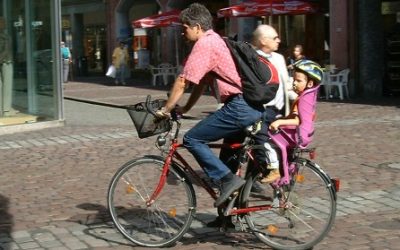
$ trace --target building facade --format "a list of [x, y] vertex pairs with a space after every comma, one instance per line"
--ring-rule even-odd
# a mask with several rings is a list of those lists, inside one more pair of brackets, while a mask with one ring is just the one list
[[[349, 88], [351, 97], [375, 98], [400, 91], [399, 83], [397, 49], [398, 51], [399, 0], [305, 0], [318, 4], [320, 8], [318, 13], [310, 15], [258, 17], [242, 18], [216, 19], [216, 30], [223, 35], [236, 36], [241, 40], [249, 40], [252, 31], [260, 23], [267, 23], [273, 25], [278, 31], [282, 40], [281, 53], [287, 55], [293, 45], [302, 44], [308, 57], [322, 64], [333, 64], [339, 69], [349, 68], [351, 72]], [[180, 30], [172, 27], [168, 28], [139, 30], [136, 34], [130, 25], [130, 21], [174, 9], [182, 9], [188, 6], [194, 0], [159, 0], [155, 1], [141, 0], [97, 0], [85, 1], [85, 5], [75, 0], [63, 0], [63, 23], [67, 24], [63, 29], [66, 40], [69, 34], [74, 34], [71, 44], [75, 51], [75, 73], [83, 75], [92, 74], [96, 72], [104, 73], [105, 69], [110, 62], [110, 56], [118, 40], [125, 40], [129, 45], [133, 64], [130, 68], [145, 68], [147, 64], [157, 64], [161, 62], [168, 62], [175, 65], [181, 62], [189, 50], [179, 38]], [[247, 0], [225, 0], [221, 1], [203, 0], [197, 0], [208, 7], [212, 14], [216, 16], [216, 11], [220, 8], [241, 3]], [[138, 45], [138, 41], [145, 41], [144, 45]], [[138, 40], [135, 35], [143, 37]], [[147, 63], [140, 63], [142, 59]]]
[[1, 64], [0, 71], [0, 133], [6, 133], [39, 127], [63, 125], [63, 115], [61, 85], [61, 75], [60, 70], [61, 66], [60, 55], [60, 14], [61, 0], [0, 0], [0, 60]]
[[[179, 37], [181, 32], [179, 27], [143, 30], [135, 32], [130, 21], [175, 9], [185, 9], [193, 0], [65, 0], [0, 0], [0, 59], [1, 64], [0, 91], [0, 133], [5, 130], [10, 131], [10, 126], [20, 127], [24, 124], [43, 126], [50, 124], [62, 124], [63, 118], [59, 43], [62, 39], [71, 50], [73, 60], [71, 76], [83, 77], [94, 75], [103, 75], [111, 60], [112, 51], [121, 39], [128, 44], [131, 54], [131, 69], [146, 68], [148, 64], [157, 64], [163, 62], [180, 65], [191, 48]], [[400, 93], [400, 0], [306, 0], [320, 5], [318, 13], [307, 15], [234, 18], [221, 19], [216, 17], [217, 9], [241, 3], [248, 0], [197, 0], [205, 5], [215, 17], [215, 28], [221, 35], [237, 36], [239, 40], [249, 40], [254, 29], [259, 23], [268, 23], [276, 28], [282, 40], [280, 52], [287, 55], [293, 45], [302, 43], [306, 56], [322, 64], [333, 64], [340, 69], [349, 68], [351, 72], [349, 86], [351, 97], [373, 98]]]

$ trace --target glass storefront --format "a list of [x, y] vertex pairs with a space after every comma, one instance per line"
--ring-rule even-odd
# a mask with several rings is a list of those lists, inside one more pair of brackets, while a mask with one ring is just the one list
[[60, 76], [60, 64], [58, 60], [60, 52], [56, 51], [59, 47], [59, 15], [60, 1], [48, 0], [0, 0], [0, 77], [0, 126], [2, 126], [58, 120], [62, 119]]
[[107, 67], [106, 46], [106, 27], [103, 25], [93, 25], [85, 27], [84, 38], [84, 43], [85, 55], [87, 59], [88, 72], [92, 75], [104, 75]]

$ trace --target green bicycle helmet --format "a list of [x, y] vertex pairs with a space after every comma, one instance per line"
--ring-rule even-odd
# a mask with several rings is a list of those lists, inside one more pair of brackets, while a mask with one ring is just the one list
[[319, 83], [322, 81], [323, 75], [323, 71], [320, 65], [317, 63], [313, 61], [309, 60], [301, 60], [297, 62], [294, 65], [295, 70], [298, 70], [304, 73], [318, 83]]

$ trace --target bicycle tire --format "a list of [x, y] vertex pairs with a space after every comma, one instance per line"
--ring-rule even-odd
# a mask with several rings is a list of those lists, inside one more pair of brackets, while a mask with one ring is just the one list
[[145, 156], [143, 158], [132, 160], [124, 164], [116, 173], [112, 179], [108, 191], [108, 208], [115, 226], [124, 236], [132, 242], [138, 245], [148, 247], [163, 247], [173, 245], [176, 241], [180, 240], [189, 228], [192, 222], [196, 206], [196, 199], [194, 190], [192, 185], [184, 172], [174, 164], [171, 164], [164, 187], [159, 195], [151, 206], [147, 206], [146, 202], [157, 186], [164, 163], [163, 158], [156, 156]]
[[253, 182], [260, 178], [259, 175], [253, 175], [249, 177], [241, 195], [241, 207], [249, 207], [257, 205], [272, 205], [271, 209], [267, 209], [251, 212], [245, 215], [245, 219], [250, 229], [258, 239], [275, 249], [290, 250], [310, 249], [321, 241], [328, 233], [333, 225], [336, 214], [336, 192], [330, 178], [322, 171], [318, 165], [306, 159], [299, 158], [297, 162], [298, 166], [298, 174], [293, 177], [294, 181], [284, 190], [288, 207], [283, 208], [278, 199], [279, 193], [270, 185], [265, 185], [266, 189], [262, 195], [255, 195], [250, 192]]

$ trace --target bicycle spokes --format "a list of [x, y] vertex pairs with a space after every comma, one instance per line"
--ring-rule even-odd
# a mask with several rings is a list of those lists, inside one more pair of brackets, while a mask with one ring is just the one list
[[305, 176], [300, 174], [296, 174], [294, 177], [295, 181], [299, 183], [303, 183], [305, 180]]
[[126, 193], [129, 194], [133, 193], [135, 190], [134, 186], [130, 184], [128, 184], [126, 188]]
[[[244, 195], [242, 200], [246, 207], [251, 212], [245, 215], [246, 221], [251, 229], [259, 239], [275, 249], [306, 249], [310, 248], [319, 242], [325, 236], [332, 226], [335, 217], [336, 209], [336, 203], [334, 189], [330, 187], [330, 181], [323, 172], [320, 171], [318, 167], [306, 162], [301, 162], [296, 168], [291, 179], [290, 184], [275, 189], [273, 185], [265, 186], [270, 192], [274, 194], [274, 199], [272, 203], [261, 197], [250, 196], [250, 192]], [[257, 210], [252, 207], [263, 208]], [[271, 204], [269, 208], [265, 205]]]
[[174, 217], [176, 217], [177, 212], [176, 208], [173, 208], [169, 210], [168, 215], [173, 218]]
[[274, 225], [268, 225], [266, 229], [267, 229], [267, 230], [270, 234], [275, 235], [278, 231], [279, 230], [278, 227], [277, 227]]
[[109, 189], [108, 202], [111, 216], [116, 227], [124, 236], [133, 242], [141, 246], [158, 247], [169, 246], [182, 237], [188, 229], [193, 218], [196, 203], [192, 186], [188, 185], [187, 176], [182, 172], [172, 167], [165, 177], [165, 183], [161, 186], [158, 185], [163, 168], [164, 163], [162, 159], [148, 158], [145, 157], [140, 159], [129, 162], [120, 169], [113, 178]]

